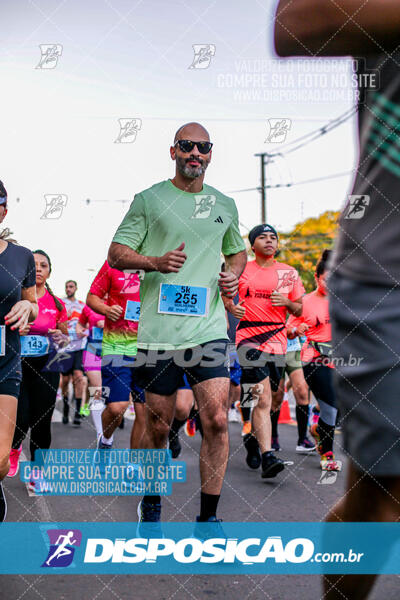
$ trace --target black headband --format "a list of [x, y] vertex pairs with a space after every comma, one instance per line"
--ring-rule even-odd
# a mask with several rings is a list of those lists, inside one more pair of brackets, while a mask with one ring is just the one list
[[262, 224], [255, 227], [249, 232], [248, 237], [248, 238], [251, 245], [252, 247], [256, 238], [264, 233], [269, 232], [273, 234], [279, 239], [279, 237], [276, 231], [271, 225], [267, 224]]

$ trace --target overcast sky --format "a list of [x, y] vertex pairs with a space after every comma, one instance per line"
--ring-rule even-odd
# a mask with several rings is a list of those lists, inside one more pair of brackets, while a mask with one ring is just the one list
[[[205, 0], [195, 4], [186, 1], [70, 0], [63, 2], [45, 1], [3, 0], [0, 9], [2, 36], [1, 50], [0, 175], [9, 193], [9, 213], [5, 222], [21, 245], [47, 250], [54, 266], [50, 282], [57, 294], [62, 295], [65, 279], [78, 279], [79, 296], [83, 300], [93, 277], [105, 259], [109, 243], [135, 193], [175, 174], [168, 149], [176, 129], [189, 120], [201, 121], [209, 130], [214, 146], [213, 157], [205, 181], [236, 198], [243, 233], [260, 221], [260, 191], [232, 192], [260, 185], [259, 159], [253, 154], [274, 151], [281, 144], [266, 141], [270, 132], [269, 119], [285, 119], [290, 126], [284, 143], [289, 143], [344, 113], [354, 104], [350, 59], [278, 61], [272, 53], [272, 15], [276, 1]], [[344, 124], [305, 147], [280, 158], [268, 171], [268, 182], [275, 184], [301, 181], [345, 172], [349, 175], [314, 183], [267, 191], [268, 221], [284, 232], [306, 217], [341, 208], [350, 190], [357, 149], [354, 142], [356, 122], [353, 117]], [[119, 119], [136, 119], [139, 127], [134, 142], [116, 142], [120, 133]], [[57, 219], [44, 218], [46, 195], [59, 195], [66, 204]], [[190, 68], [195, 58], [193, 45], [210, 45], [207, 59]], [[54, 45], [49, 62], [43, 62], [40, 45]]]

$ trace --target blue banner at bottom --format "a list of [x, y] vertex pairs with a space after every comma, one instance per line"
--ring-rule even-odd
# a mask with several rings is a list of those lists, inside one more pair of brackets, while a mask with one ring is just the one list
[[400, 574], [400, 523], [263, 523], [259, 522], [183, 523], [98, 523], [77, 522], [65, 523], [17, 523], [0, 523], [1, 546], [0, 551], [0, 574], [125, 574], [129, 573], [140, 574], [268, 574]]

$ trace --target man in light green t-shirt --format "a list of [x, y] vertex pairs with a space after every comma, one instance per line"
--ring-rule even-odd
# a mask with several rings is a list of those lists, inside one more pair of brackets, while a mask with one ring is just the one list
[[[220, 293], [232, 297], [237, 293], [239, 279], [247, 260], [244, 242], [239, 232], [237, 211], [234, 201], [214, 188], [203, 183], [206, 169], [211, 159], [212, 144], [207, 131], [198, 123], [189, 123], [178, 129], [170, 154], [176, 165], [175, 178], [163, 181], [136, 195], [111, 244], [108, 259], [110, 265], [119, 269], [142, 269], [146, 273], [140, 290], [141, 300], [136, 367], [139, 385], [145, 389], [148, 414], [148, 447], [165, 449], [170, 425], [174, 415], [176, 390], [183, 385], [184, 373], [192, 387], [199, 408], [204, 434], [200, 456], [200, 467], [202, 486], [199, 522], [218, 523], [216, 511], [228, 457], [227, 413], [229, 398], [228, 342], [225, 312]], [[145, 496], [139, 507], [139, 521], [159, 521], [161, 513], [160, 496]], [[221, 252], [225, 257], [226, 271], [220, 274]]]

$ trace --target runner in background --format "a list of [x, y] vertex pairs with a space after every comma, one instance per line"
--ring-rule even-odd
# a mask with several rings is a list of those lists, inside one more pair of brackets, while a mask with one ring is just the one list
[[[256, 260], [248, 262], [239, 282], [239, 293], [240, 305], [244, 304], [245, 312], [237, 328], [236, 339], [239, 362], [242, 368], [241, 384], [242, 390], [242, 408], [252, 408], [252, 431], [244, 436], [243, 440], [247, 453], [246, 462], [250, 468], [258, 468], [261, 462], [262, 478], [275, 477], [284, 467], [284, 462], [275, 456], [271, 448], [271, 390], [275, 392], [278, 387], [284, 365], [287, 342], [285, 323], [287, 314], [301, 314], [304, 287], [296, 270], [287, 264], [277, 262], [274, 257], [278, 254], [278, 235], [275, 229], [266, 223], [253, 228], [249, 234], [249, 240]], [[225, 307], [234, 314], [234, 303], [230, 300], [225, 300]]]
[[102, 395], [101, 364], [101, 356], [104, 321], [104, 315], [95, 312], [87, 305], [85, 305], [80, 315], [77, 327], [77, 331], [78, 337], [82, 337], [87, 336], [87, 343], [86, 348], [83, 352], [83, 367], [89, 383], [86, 397], [87, 401], [81, 409], [81, 415], [86, 416], [91, 413], [97, 435], [96, 440], [102, 433], [102, 423], [101, 416], [104, 406], [101, 400]]
[[[54, 346], [63, 342], [67, 344], [67, 323], [68, 319], [65, 307], [62, 301], [53, 294], [47, 281], [51, 273], [51, 262], [49, 256], [42, 250], [37, 250], [33, 252], [36, 268], [36, 291], [39, 309], [38, 316], [32, 324], [27, 324], [21, 331], [22, 379], [18, 405], [16, 425], [10, 456], [10, 470], [8, 474], [11, 478], [18, 473], [19, 457], [22, 450], [22, 443], [30, 429], [30, 459], [34, 462], [36, 449], [50, 449], [51, 441], [51, 421], [55, 405], [60, 372], [46, 370], [49, 360], [50, 352]], [[41, 477], [31, 478], [28, 486], [34, 491], [40, 491], [43, 481]]]
[[82, 400], [86, 393], [86, 379], [83, 372], [83, 349], [86, 344], [86, 337], [78, 337], [76, 327], [81, 313], [85, 305], [82, 301], [78, 300], [75, 296], [77, 289], [77, 283], [73, 280], [68, 280], [65, 285], [66, 296], [63, 300], [67, 311], [68, 319], [68, 332], [70, 339], [70, 344], [63, 350], [70, 356], [62, 369], [63, 379], [62, 387], [63, 399], [63, 423], [67, 425], [69, 418], [69, 410], [68, 387], [71, 376], [72, 376], [75, 402], [75, 410], [73, 424], [75, 426], [81, 426], [81, 417], [80, 412]]
[[292, 339], [288, 339], [287, 346], [285, 368], [277, 390], [272, 393], [271, 421], [272, 427], [272, 440], [271, 445], [273, 450], [280, 451], [278, 432], [278, 422], [280, 413], [280, 409], [284, 398], [285, 390], [285, 375], [288, 375], [290, 385], [293, 391], [296, 403], [296, 417], [298, 433], [298, 440], [296, 448], [296, 452], [302, 454], [307, 454], [315, 450], [315, 444], [310, 441], [307, 437], [307, 431], [309, 416], [309, 390], [306, 382], [304, 378], [301, 359], [301, 345], [299, 337]]
[[307, 339], [301, 350], [301, 357], [305, 379], [318, 402], [320, 407], [320, 416], [317, 424], [312, 424], [309, 431], [316, 441], [321, 460], [321, 468], [325, 470], [340, 471], [340, 466], [335, 459], [333, 451], [333, 444], [337, 412], [337, 407], [333, 385], [333, 372], [334, 366], [329, 357], [331, 353], [331, 329], [326, 285], [327, 267], [330, 251], [325, 249], [316, 267], [315, 278], [317, 285], [317, 289], [303, 297], [303, 311], [300, 317], [290, 316], [287, 325], [288, 336], [293, 339], [296, 335], [305, 335]]
[[[17, 245], [16, 241], [10, 239], [10, 232], [7, 228], [0, 232], [0, 522], [4, 521], [7, 513], [7, 505], [2, 482], [10, 468], [9, 458], [12, 440], [14, 433], [17, 410], [17, 399], [19, 395], [21, 378], [20, 341], [19, 331], [36, 318], [38, 311], [35, 282], [35, 264], [33, 255], [27, 248]], [[0, 223], [2, 223], [7, 213], [7, 191], [0, 180]]]
[[102, 413], [102, 435], [98, 437], [98, 449], [111, 449], [113, 442], [113, 433], [119, 425], [128, 406], [130, 393], [135, 404], [135, 419], [131, 434], [131, 448], [138, 448], [142, 447], [145, 425], [144, 392], [135, 384], [133, 366], [137, 352], [137, 333], [140, 310], [140, 271], [122, 271], [110, 267], [106, 260], [94, 280], [87, 297], [87, 305], [98, 314], [105, 316], [102, 346], [102, 362], [101, 369], [104, 409]]

